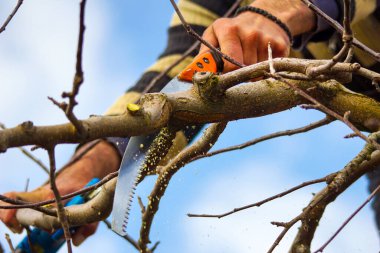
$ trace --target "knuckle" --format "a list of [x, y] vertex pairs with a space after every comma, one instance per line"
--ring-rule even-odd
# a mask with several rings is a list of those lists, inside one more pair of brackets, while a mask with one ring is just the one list
[[237, 26], [234, 22], [230, 21], [232, 20], [228, 18], [220, 18], [216, 20], [213, 25], [214, 29], [220, 31], [224, 33], [236, 33], [238, 27]]
[[286, 56], [288, 54], [289, 50], [289, 45], [284, 39], [280, 39], [278, 38], [272, 42], [271, 43], [273, 44], [273, 48], [274, 54], [278, 57], [282, 56]]
[[261, 36], [258, 32], [254, 31], [252, 31], [248, 33], [243, 36], [243, 40], [244, 40], [249, 44], [255, 44], [256, 42]]

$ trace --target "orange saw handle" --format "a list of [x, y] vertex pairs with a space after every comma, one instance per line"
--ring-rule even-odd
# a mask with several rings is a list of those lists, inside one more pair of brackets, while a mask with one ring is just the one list
[[216, 53], [212, 51], [207, 51], [207, 52], [200, 54], [194, 58], [194, 59], [191, 64], [190, 64], [178, 75], [178, 79], [182, 81], [184, 81], [191, 82], [193, 77], [195, 73], [200, 72], [206, 72], [219, 73], [223, 71], [224, 65], [223, 58], [222, 60], [221, 56]]

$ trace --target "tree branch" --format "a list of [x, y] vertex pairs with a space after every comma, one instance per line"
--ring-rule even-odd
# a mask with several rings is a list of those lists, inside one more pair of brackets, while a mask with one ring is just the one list
[[343, 223], [335, 233], [329, 238], [327, 242], [322, 245], [319, 249], [315, 251], [315, 253], [322, 252], [328, 245], [328, 244], [332, 242], [335, 238], [343, 229], [364, 207], [371, 201], [380, 190], [380, 184], [370, 195], [365, 201], [365, 202], [358, 207]]
[[202, 137], [196, 142], [181, 152], [164, 167], [159, 175], [153, 190], [148, 198], [148, 203], [145, 211], [142, 218], [142, 222], [143, 226], [141, 226], [140, 233], [139, 246], [142, 253], [147, 252], [147, 244], [150, 243], [149, 234], [153, 219], [157, 211], [158, 211], [159, 203], [164, 194], [169, 183], [173, 175], [181, 168], [190, 161], [192, 157], [200, 153], [204, 153], [208, 151], [217, 140], [220, 135], [226, 127], [227, 123], [217, 123], [212, 125], [207, 129]]
[[[18, 147], [19, 150], [25, 155], [29, 158], [39, 166], [48, 174], [49, 174], [49, 170], [47, 166], [43, 164], [41, 160], [40, 160], [36, 157], [30, 152], [24, 148], [22, 147]], [[4, 130], [5, 129], [6, 129], [5, 125], [0, 123], [0, 128]]]
[[223, 153], [232, 151], [237, 150], [243, 149], [250, 146], [255, 145], [261, 142], [280, 137], [285, 136], [291, 136], [295, 134], [303, 133], [325, 125], [330, 123], [334, 120], [328, 116], [326, 118], [310, 124], [306, 126], [294, 129], [281, 131], [266, 135], [260, 137], [242, 144], [233, 146], [227, 148], [221, 149], [206, 153], [207, 154], [199, 155], [197, 156], [192, 159], [191, 162], [202, 158], [209, 157]]
[[[316, 194], [308, 206], [304, 209], [302, 213], [293, 220], [292, 225], [299, 221], [303, 222], [292, 245], [291, 252], [303, 252], [310, 251], [310, 245], [317, 227], [327, 205], [332, 202], [343, 192], [357, 180], [368, 172], [376, 168], [380, 163], [380, 151], [375, 149], [373, 146], [367, 143], [359, 154], [342, 169], [326, 187]], [[376, 132], [368, 137], [376, 141], [380, 139], [380, 132]]]
[[[200, 46], [200, 42], [201, 41], [197, 40], [184, 52], [180, 58], [169, 66], [164, 70], [161, 72], [154, 78], [151, 81], [144, 89], [142, 93], [143, 94], [148, 93], [146, 92], [151, 92], [157, 81], [161, 80], [161, 78], [168, 74], [170, 70], [171, 70], [180, 63], [195, 50]], [[224, 17], [228, 17], [232, 15], [240, 5], [243, 1], [244, 0], [237, 0], [223, 16]]]
[[23, 4], [23, 0], [18, 0], [18, 1], [15, 7], [11, 13], [3, 24], [0, 28], [0, 33], [4, 32], [5, 31], [7, 26], [15, 15], [19, 9], [22, 4]]
[[72, 253], [71, 240], [71, 233], [70, 233], [68, 220], [65, 212], [64, 205], [63, 205], [59, 191], [56, 185], [55, 178], [56, 166], [55, 159], [55, 155], [54, 151], [55, 147], [53, 146], [47, 150], [48, 152], [50, 164], [50, 175], [49, 173], [50, 183], [51, 189], [54, 195], [56, 201], [57, 209], [57, 215], [60, 222], [62, 226], [64, 233], [68, 250], [68, 253]]
[[8, 243], [10, 249], [12, 253], [15, 253], [15, 250], [11, 239], [9, 235], [10, 234], [5, 234], [5, 237]]
[[234, 209], [228, 212], [221, 214], [211, 215], [213, 214], [188, 214], [189, 217], [194, 217], [215, 218], [219, 218], [219, 219], [230, 215], [240, 211], [248, 209], [254, 207], [259, 207], [262, 205], [278, 198], [280, 198], [304, 187], [315, 184], [324, 182], [329, 183], [333, 177], [335, 177], [336, 173], [334, 173], [322, 178], [308, 181], [300, 184], [285, 191], [265, 199], [258, 202]]
[[[79, 226], [99, 221], [107, 218], [110, 214], [112, 210], [112, 205], [116, 182], [116, 178], [113, 179], [104, 184], [98, 194], [92, 199], [84, 204], [65, 207], [65, 212], [70, 227], [75, 226]], [[49, 231], [61, 228], [61, 224], [56, 217], [49, 216], [37, 211], [30, 209], [21, 209], [17, 211], [16, 216], [17, 220], [23, 225], [29, 225], [38, 227]]]
[[206, 46], [211, 50], [221, 56], [226, 60], [235, 65], [240, 67], [244, 67], [245, 65], [239, 62], [238, 62], [229, 56], [223, 53], [218, 49], [205, 40], [198, 34], [193, 30], [191, 26], [187, 23], [177, 5], [174, 0], [170, 0], [171, 3], [181, 21], [181, 22], [185, 29], [188, 33], [189, 34], [194, 37], [199, 41]]
[[82, 122], [78, 120], [73, 111], [74, 107], [77, 105], [76, 96], [78, 95], [80, 87], [84, 80], [83, 74], [82, 63], [82, 57], [84, 37], [85, 27], [84, 22], [85, 8], [86, 4], [86, 0], [81, 0], [80, 4], [79, 27], [79, 32], [77, 49], [76, 58], [76, 71], [74, 77], [72, 91], [70, 92], [62, 92], [62, 98], [68, 98], [69, 102], [68, 104], [64, 102], [60, 103], [53, 99], [49, 97], [52, 102], [64, 111], [66, 115], [69, 120], [74, 126], [77, 131], [77, 133], [80, 137], [84, 138], [87, 133], [85, 128], [82, 124]]
[[[129, 112], [116, 116], [100, 116], [81, 121], [86, 127], [89, 133], [85, 141], [89, 141], [110, 136], [118, 136], [122, 137], [149, 134], [156, 131], [169, 123], [176, 125], [187, 125], [197, 123], [206, 123], [262, 116], [288, 109], [306, 102], [285, 85], [272, 80], [263, 80], [258, 82], [245, 84], [228, 90], [225, 97], [217, 103], [206, 101], [198, 95], [198, 91], [192, 90], [182, 92], [166, 94], [153, 93], [144, 95], [140, 101], [140, 112], [133, 114]], [[350, 92], [335, 81], [317, 82], [300, 80], [291, 82], [305, 90], [311, 87], [316, 88], [308, 92], [332, 110], [341, 115], [350, 110], [350, 121], [361, 130], [376, 131], [379, 127], [379, 103], [365, 96]], [[8, 148], [26, 145], [54, 145], [60, 143], [77, 143], [85, 140], [78, 138], [71, 124], [42, 127], [36, 127], [31, 123], [0, 131], [0, 150], [4, 151]], [[269, 67], [267, 62], [263, 62], [218, 77], [220, 87], [231, 87], [238, 83], [246, 81], [261, 75]], [[292, 59], [274, 59], [273, 63], [277, 71], [288, 69], [295, 72], [306, 72], [309, 64], [323, 64], [327, 61], [314, 61], [310, 62]], [[330, 74], [352, 70], [353, 64], [338, 63], [331, 69]], [[364, 75], [376, 75], [376, 73], [361, 68], [356, 72]], [[278, 105], [274, 109], [273, 104]]]
[[[300, 0], [303, 2], [318, 15], [325, 19], [331, 26], [341, 34], [345, 33], [344, 32], [344, 28], [336, 21], [330, 17], [317, 7], [308, 0]], [[380, 53], [373, 50], [365, 45], [361, 42], [355, 38], [353, 38], [352, 44], [358, 48], [369, 54], [372, 57], [379, 62], [380, 62]]]

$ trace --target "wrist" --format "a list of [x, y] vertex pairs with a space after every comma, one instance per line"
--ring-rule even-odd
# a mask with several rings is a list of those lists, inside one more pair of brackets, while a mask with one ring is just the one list
[[271, 1], [265, 0], [256, 0], [250, 5], [265, 10], [275, 16], [288, 26], [293, 36], [299, 35], [304, 33], [309, 32], [314, 30], [316, 25], [316, 17], [313, 11], [308, 8], [305, 4], [298, 0]]

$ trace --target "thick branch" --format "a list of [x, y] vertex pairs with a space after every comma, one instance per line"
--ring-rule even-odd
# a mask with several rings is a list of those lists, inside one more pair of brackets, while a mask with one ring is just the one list
[[[327, 205], [332, 202], [343, 192], [359, 178], [371, 170], [376, 168], [380, 163], [380, 151], [376, 150], [373, 146], [367, 144], [359, 154], [339, 172], [327, 187], [326, 187], [317, 194], [299, 217], [302, 223], [298, 231], [298, 233], [292, 246], [291, 252], [309, 252], [311, 243], [312, 240], [317, 227]], [[376, 141], [380, 138], [380, 133], [376, 133], [368, 137]]]
[[[91, 223], [102, 220], [108, 217], [112, 210], [112, 205], [114, 193], [116, 182], [116, 178], [114, 178], [101, 187], [101, 190], [95, 198], [81, 205], [77, 205], [71, 206], [65, 208], [65, 212], [70, 226], [79, 226]], [[43, 229], [50, 231], [61, 227], [61, 224], [57, 218], [50, 216], [44, 214], [34, 210], [30, 209], [20, 209], [16, 214], [17, 220], [23, 225], [29, 225], [36, 226]]]
[[146, 209], [143, 215], [142, 222], [143, 226], [141, 226], [140, 233], [139, 246], [142, 253], [147, 252], [147, 244], [150, 243], [149, 236], [150, 229], [155, 215], [158, 210], [159, 205], [160, 201], [164, 194], [172, 176], [181, 168], [190, 161], [192, 157], [202, 153], [206, 153], [212, 146], [217, 140], [220, 135], [226, 127], [227, 123], [218, 123], [212, 125], [207, 129], [202, 137], [196, 142], [184, 150], [180, 153], [163, 168], [157, 180], [154, 188], [149, 197], [148, 196], [149, 201], [147, 205]]
[[[197, 90], [193, 89], [183, 92], [167, 94], [147, 94], [142, 99], [140, 112], [136, 114], [128, 112], [118, 116], [107, 116], [93, 117], [82, 121], [88, 131], [87, 141], [110, 136], [129, 136], [149, 134], [156, 131], [169, 123], [176, 125], [187, 125], [197, 123], [205, 123], [234, 120], [243, 118], [258, 117], [282, 111], [306, 102], [302, 98], [286, 85], [280, 82], [269, 79], [253, 83], [250, 83], [229, 89], [221, 100], [215, 103], [206, 101], [199, 96]], [[350, 110], [350, 121], [361, 130], [377, 131], [379, 127], [380, 111], [379, 103], [365, 96], [351, 92], [335, 81], [328, 81], [324, 83], [300, 80], [291, 82], [306, 91], [309, 87], [317, 87], [309, 93], [332, 110], [341, 115]], [[75, 143], [80, 141], [74, 127], [70, 124], [42, 127], [36, 127], [30, 123], [17, 126], [0, 132], [0, 150], [4, 151], [8, 148], [29, 145], [45, 146], [60, 143]], [[238, 71], [234, 71], [220, 77], [220, 84], [229, 86], [253, 78], [256, 74], [252, 74], [251, 66]], [[332, 68], [333, 72], [345, 69], [353, 64], [339, 63]], [[265, 69], [269, 67], [263, 63], [258, 65], [257, 69]], [[294, 69], [298, 68], [301, 72], [302, 65], [293, 64]], [[292, 69], [292, 60], [285, 60]], [[279, 62], [274, 59], [274, 65]], [[302, 71], [306, 71], [305, 64]], [[281, 64], [275, 68], [280, 69]]]

